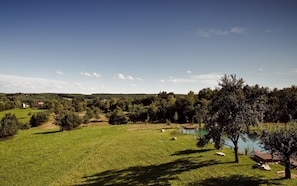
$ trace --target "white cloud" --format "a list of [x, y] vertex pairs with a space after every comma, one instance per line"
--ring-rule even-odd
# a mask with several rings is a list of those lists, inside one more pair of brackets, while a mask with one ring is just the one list
[[46, 92], [51, 93], [79, 93], [88, 94], [96, 92], [102, 92], [102, 90], [105, 90], [103, 85], [96, 85], [83, 82], [72, 82], [41, 78], [31, 77], [18, 76], [14, 75], [10, 75], [0, 74], [0, 92], [7, 93], [14, 93], [18, 92], [27, 93], [42, 93]]
[[26, 77], [17, 76], [13, 75], [6, 75], [0, 74], [0, 92], [37, 92], [35, 93], [42, 92], [63, 92], [63, 88], [70, 87], [69, 83], [62, 81], [53, 80], [40, 78]]
[[89, 77], [91, 77], [93, 76], [89, 73], [85, 71], [84, 71], [80, 73], [81, 75]]
[[265, 69], [261, 68], [256, 69], [260, 72], [261, 72]]
[[64, 75], [64, 73], [62, 71], [58, 70], [56, 72], [57, 75]]
[[203, 74], [197, 75], [193, 75], [192, 78], [193, 78], [200, 82], [210, 85], [217, 85], [219, 80], [220, 80], [223, 75], [222, 73], [218, 72], [213, 72], [215, 73]]
[[117, 73], [117, 78], [123, 80], [127, 79], [126, 78], [123, 74], [119, 73], [118, 75]]
[[138, 77], [134, 77], [129, 75], [125, 76], [124, 74], [120, 73], [118, 74], [116, 74], [116, 79], [124, 80], [128, 80], [135, 81], [133, 80], [143, 81], [143, 79]]
[[81, 75], [86, 76], [92, 78], [92, 77], [95, 78], [100, 78], [101, 76], [101, 75], [95, 72], [91, 73], [84, 71], [80, 73]]
[[168, 82], [177, 83], [184, 83], [195, 82], [195, 79], [189, 78], [171, 78], [167, 80]]
[[185, 72], [188, 74], [191, 74], [193, 72], [189, 70]]
[[166, 80], [161, 79], [160, 82], [164, 83], [168, 82], [173, 83], [193, 83], [197, 82], [202, 83], [209, 86], [213, 86], [217, 85], [219, 80], [220, 80], [223, 75], [222, 73], [218, 72], [213, 72], [215, 73], [201, 74], [195, 75], [191, 75], [187, 77], [180, 78], [176, 78], [170, 77]]
[[127, 79], [132, 80], [134, 80], [134, 77], [130, 76], [127, 76]]
[[230, 33], [238, 34], [238, 35], [242, 34], [247, 30], [244, 28], [234, 27], [230, 29]]
[[198, 36], [207, 38], [214, 35], [221, 36], [225, 36], [235, 34], [239, 35], [243, 34], [246, 30], [245, 28], [235, 27], [233, 27], [228, 30], [212, 29], [205, 28], [201, 28], [199, 27], [195, 32]]
[[101, 77], [101, 75], [95, 72], [94, 71], [92, 75], [94, 76], [92, 77], [99, 78]]

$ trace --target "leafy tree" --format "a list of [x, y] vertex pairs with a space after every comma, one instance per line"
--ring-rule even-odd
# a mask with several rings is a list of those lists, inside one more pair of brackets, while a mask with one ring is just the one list
[[17, 134], [20, 124], [18, 120], [15, 115], [15, 114], [8, 113], [4, 115], [5, 116], [1, 119], [0, 128], [0, 138], [5, 138]]
[[56, 120], [56, 125], [59, 125], [63, 131], [66, 130], [71, 130], [79, 126], [82, 122], [82, 120], [77, 113], [73, 112], [68, 112], [70, 113], [62, 114], [61, 114], [55, 118]]
[[275, 153], [281, 157], [285, 165], [285, 178], [291, 178], [290, 163], [290, 159], [293, 155], [297, 155], [297, 127], [293, 125], [289, 125], [283, 128], [277, 127], [273, 128], [275, 129], [266, 130], [268, 129], [264, 130], [263, 131], [260, 137], [261, 143], [262, 144], [263, 144], [265, 150], [269, 150], [273, 154]]
[[202, 98], [195, 107], [195, 115], [193, 116], [195, 121], [198, 123], [199, 123], [199, 127], [201, 127], [202, 122], [203, 123], [207, 116], [207, 109], [209, 102], [208, 100]]
[[115, 125], [122, 124], [127, 124], [128, 122], [128, 118], [122, 110], [121, 108], [117, 107], [109, 116], [109, 124]]
[[130, 120], [130, 121], [134, 122], [141, 121], [146, 121], [146, 120], [148, 116], [148, 109], [141, 104], [135, 104], [131, 106], [130, 107], [130, 111], [128, 115], [128, 116]]
[[221, 148], [225, 144], [223, 137], [224, 136], [231, 140], [234, 146], [235, 162], [239, 162], [238, 155], [238, 141], [241, 136], [249, 131], [249, 125], [256, 125], [261, 118], [261, 113], [263, 112], [261, 104], [263, 104], [263, 98], [261, 94], [251, 96], [251, 92], [245, 91], [249, 89], [243, 89], [244, 83], [243, 79], [237, 79], [235, 75], [231, 75], [229, 76], [225, 75], [218, 84], [221, 88], [215, 96], [209, 105], [209, 110], [208, 117], [205, 124], [208, 134], [198, 141], [197, 146], [200, 147], [204, 146], [212, 138], [216, 148]]
[[94, 111], [92, 109], [88, 108], [86, 109], [86, 113], [83, 118], [83, 122], [84, 124], [88, 124], [90, 121], [90, 119], [94, 117]]
[[49, 114], [46, 112], [39, 112], [37, 113], [32, 115], [30, 121], [31, 128], [32, 127], [36, 127], [40, 125], [44, 122], [48, 121], [49, 119]]
[[297, 103], [297, 86], [293, 86], [289, 88], [285, 88], [281, 90], [275, 89], [267, 94], [268, 100], [268, 108], [266, 113], [265, 114], [265, 121], [270, 122], [281, 122], [286, 123], [290, 121], [290, 120], [294, 118], [296, 119], [297, 117], [297, 109], [296, 111]]
[[81, 112], [85, 110], [86, 108], [86, 102], [84, 98], [82, 97], [76, 97], [72, 99], [72, 107], [73, 107], [75, 112]]

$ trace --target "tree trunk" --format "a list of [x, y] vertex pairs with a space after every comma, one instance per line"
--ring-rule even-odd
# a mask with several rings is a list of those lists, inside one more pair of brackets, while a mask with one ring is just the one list
[[291, 179], [290, 163], [290, 158], [286, 158], [285, 163], [285, 178], [290, 179]]
[[234, 149], [235, 159], [235, 163], [238, 163], [239, 162], [238, 155], [238, 148], [237, 144], [234, 144]]

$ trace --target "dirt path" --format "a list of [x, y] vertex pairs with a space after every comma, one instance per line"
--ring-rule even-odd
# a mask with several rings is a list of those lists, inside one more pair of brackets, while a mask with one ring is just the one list
[[50, 114], [49, 119], [50, 120], [46, 122], [40, 126], [40, 128], [45, 129], [53, 129], [60, 128], [58, 126], [54, 124], [54, 114]]

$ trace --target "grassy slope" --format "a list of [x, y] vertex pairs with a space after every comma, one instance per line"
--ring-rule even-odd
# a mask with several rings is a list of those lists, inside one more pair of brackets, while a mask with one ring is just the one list
[[[283, 166], [277, 165], [271, 166], [273, 170], [269, 172], [250, 168], [255, 163], [246, 156], [240, 156], [240, 164], [231, 163], [234, 159], [232, 151], [228, 149], [221, 150], [227, 154], [224, 158], [215, 155], [216, 150], [213, 150], [211, 145], [202, 149], [197, 149], [195, 145], [196, 141], [192, 135], [177, 135], [173, 130], [166, 130], [163, 134], [156, 129], [144, 130], [128, 130], [136, 126], [125, 125], [119, 126], [87, 127], [77, 130], [66, 132], [57, 132], [54, 130], [47, 130], [38, 128], [20, 132], [15, 138], [5, 141], [0, 141], [0, 185], [245, 185], [276, 184], [297, 185], [297, 179], [291, 180], [280, 180], [278, 175], [275, 174], [276, 171], [283, 170]], [[170, 140], [174, 136], [178, 136], [176, 141]]]
[[31, 114], [38, 112], [42, 112], [46, 110], [35, 109], [29, 108], [25, 108], [27, 109], [16, 109], [1, 111], [0, 114], [0, 119], [2, 119], [2, 118], [6, 113], [10, 113], [15, 114], [17, 118], [18, 118], [20, 122], [24, 124], [25, 123], [29, 123], [31, 117], [32, 116], [28, 114], [31, 113], [33, 113]]

